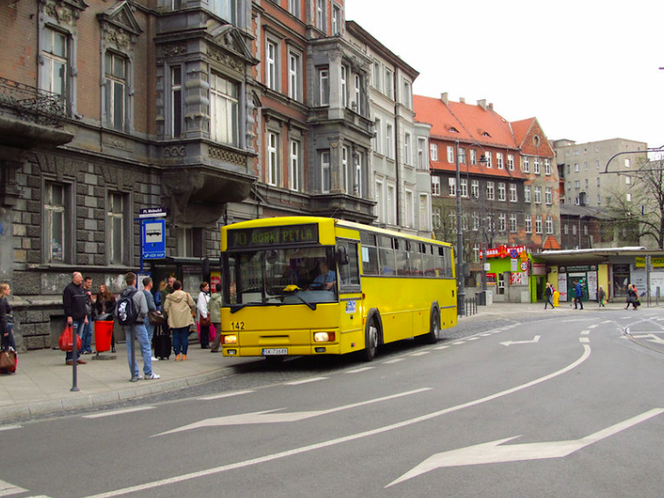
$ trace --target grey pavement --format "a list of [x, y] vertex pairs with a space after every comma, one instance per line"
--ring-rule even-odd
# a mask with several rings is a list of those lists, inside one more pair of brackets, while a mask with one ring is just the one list
[[[220, 354], [211, 354], [209, 350], [200, 348], [199, 344], [190, 344], [187, 361], [176, 362], [173, 355], [166, 361], [153, 362], [153, 371], [160, 375], [160, 379], [129, 382], [130, 375], [125, 344], [117, 344], [117, 353], [100, 353], [98, 360], [94, 354], [80, 357], [88, 363], [77, 367], [77, 386], [80, 391], [72, 391], [73, 381], [73, 367], [65, 364], [65, 353], [58, 350], [38, 350], [19, 354], [17, 373], [9, 375], [0, 375], [0, 421], [27, 419], [52, 412], [101, 406], [154, 394], [164, 393], [222, 378], [234, 372], [234, 366], [259, 360], [255, 358], [225, 358]], [[574, 312], [574, 308], [565, 302], [557, 309], [543, 311], [543, 303], [495, 303], [490, 306], [479, 306], [477, 314], [459, 318], [459, 325], [477, 320], [481, 321], [516, 318], [528, 316], [534, 318]], [[589, 302], [584, 304], [586, 309], [615, 310], [625, 307], [624, 302], [609, 303], [606, 308], [598, 308], [597, 303]], [[142, 360], [137, 346], [137, 360], [142, 371]]]

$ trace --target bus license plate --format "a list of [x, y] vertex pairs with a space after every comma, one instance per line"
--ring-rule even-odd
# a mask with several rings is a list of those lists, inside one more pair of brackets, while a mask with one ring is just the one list
[[263, 349], [262, 350], [262, 355], [266, 356], [273, 355], [287, 355], [288, 353], [288, 349], [286, 348], [265, 348]]

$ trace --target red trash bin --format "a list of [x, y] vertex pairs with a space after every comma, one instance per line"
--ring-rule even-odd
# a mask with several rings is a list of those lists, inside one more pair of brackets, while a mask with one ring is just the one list
[[114, 321], [95, 321], [95, 348], [97, 352], [103, 352], [111, 350], [111, 340], [113, 332]]

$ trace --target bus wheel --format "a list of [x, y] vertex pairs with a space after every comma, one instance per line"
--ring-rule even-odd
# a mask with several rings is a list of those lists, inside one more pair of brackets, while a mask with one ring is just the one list
[[435, 344], [438, 340], [440, 333], [441, 328], [440, 325], [440, 316], [438, 310], [434, 308], [431, 313], [430, 326], [430, 332], [423, 336], [423, 341], [427, 344]]
[[365, 332], [365, 340], [364, 361], [371, 361], [375, 358], [378, 345], [379, 341], [379, 332], [375, 320], [372, 320], [368, 325]]

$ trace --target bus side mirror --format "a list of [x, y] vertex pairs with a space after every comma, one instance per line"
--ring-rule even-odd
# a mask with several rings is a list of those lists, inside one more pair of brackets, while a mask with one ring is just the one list
[[344, 246], [339, 246], [337, 249], [336, 255], [337, 263], [340, 265], [345, 265], [349, 264], [349, 259], [346, 247]]

